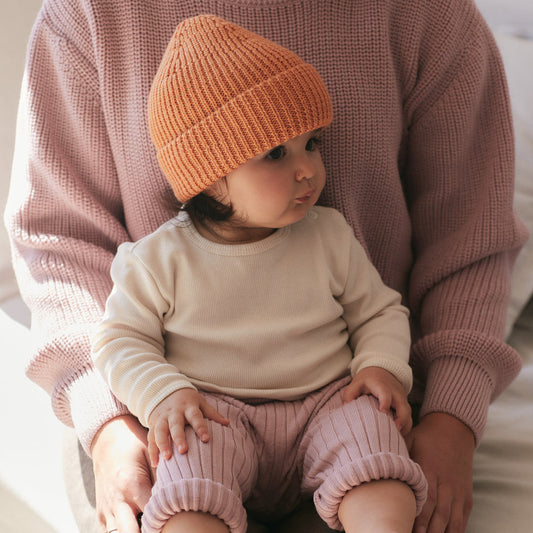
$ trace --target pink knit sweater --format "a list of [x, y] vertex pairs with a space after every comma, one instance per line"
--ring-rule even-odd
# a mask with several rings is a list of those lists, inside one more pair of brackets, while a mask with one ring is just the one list
[[31, 38], [21, 117], [21, 139], [30, 143], [16, 154], [13, 189], [6, 214], [14, 249], [15, 265], [23, 296], [32, 310], [36, 348], [27, 374], [51, 394], [54, 410], [63, 423], [74, 425], [86, 450], [102, 423], [127, 410], [115, 400], [91, 363], [88, 337], [101, 314], [110, 288], [109, 267], [119, 243], [146, 235], [170, 217], [169, 188], [157, 164], [147, 125], [147, 95], [161, 56], [178, 22], [191, 15], [211, 12], [260, 33], [295, 51], [318, 69], [328, 86], [334, 105], [334, 122], [324, 135], [323, 152], [329, 178], [321, 203], [341, 209], [385, 280], [402, 293], [413, 317], [414, 398], [422, 403], [422, 414], [437, 411], [453, 414], [470, 426], [478, 439], [482, 433], [489, 402], [510, 382], [520, 367], [518, 355], [501, 341], [512, 262], [526, 234], [512, 212], [513, 143], [507, 94], [500, 61], [493, 39], [471, 0], [179, 0], [46, 0]]

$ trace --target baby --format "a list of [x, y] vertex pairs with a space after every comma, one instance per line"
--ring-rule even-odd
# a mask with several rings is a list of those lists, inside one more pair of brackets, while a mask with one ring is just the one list
[[332, 121], [332, 108], [327, 89], [316, 70], [287, 49], [217, 17], [206, 14], [180, 23], [165, 53], [149, 97], [149, 123], [161, 167], [182, 207], [178, 215], [146, 238], [120, 246], [111, 271], [114, 287], [93, 340], [93, 359], [115, 394], [148, 429], [149, 455], [157, 477], [143, 517], [143, 532], [246, 532], [248, 512], [266, 522], [273, 522], [293, 510], [302, 498], [313, 495], [317, 512], [331, 528], [353, 532], [411, 532], [415, 517], [425, 500], [426, 482], [420, 467], [410, 460], [403, 437], [412, 429], [407, 395], [413, 381], [408, 362], [410, 342], [408, 315], [399, 294], [385, 286], [340, 212], [315, 205], [325, 184], [326, 173], [320, 152], [321, 131]]

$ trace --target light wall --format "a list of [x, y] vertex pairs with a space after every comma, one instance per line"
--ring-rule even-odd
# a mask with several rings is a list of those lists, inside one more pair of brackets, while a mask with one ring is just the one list
[[[3, 215], [6, 200], [9, 188], [15, 133], [17, 109], [20, 90], [24, 67], [27, 43], [37, 13], [41, 5], [41, 0], [0, 0], [0, 7], [0, 171], [0, 211]], [[7, 236], [3, 223], [0, 223], [0, 275], [3, 279], [9, 272], [9, 257], [7, 253]]]

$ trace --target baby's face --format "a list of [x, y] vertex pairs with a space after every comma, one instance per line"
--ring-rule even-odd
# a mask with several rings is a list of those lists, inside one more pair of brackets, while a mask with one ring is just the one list
[[319, 130], [295, 137], [280, 145], [251, 159], [227, 175], [226, 179], [216, 183], [211, 190], [218, 200], [224, 203], [231, 202], [237, 219], [241, 221], [249, 228], [257, 228], [274, 229], [283, 227], [302, 219], [310, 208], [316, 203], [325, 184], [326, 174], [319, 148]]

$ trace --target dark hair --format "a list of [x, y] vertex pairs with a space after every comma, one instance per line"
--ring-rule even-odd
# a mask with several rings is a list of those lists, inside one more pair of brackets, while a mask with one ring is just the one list
[[234, 210], [231, 204], [227, 205], [220, 202], [211, 196], [202, 192], [187, 201], [183, 204], [181, 209], [188, 213], [192, 220], [200, 223], [204, 222], [219, 223], [228, 221], [234, 214]]

